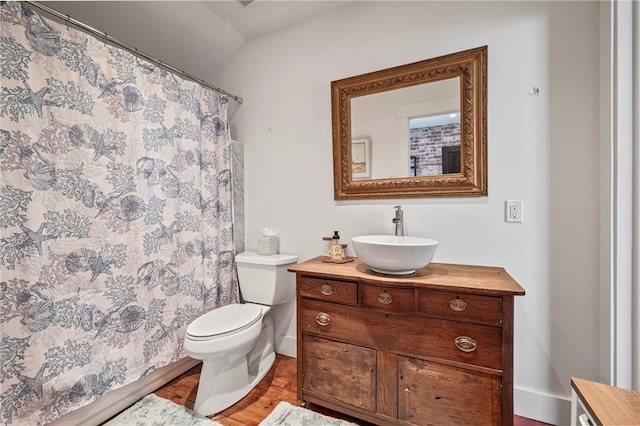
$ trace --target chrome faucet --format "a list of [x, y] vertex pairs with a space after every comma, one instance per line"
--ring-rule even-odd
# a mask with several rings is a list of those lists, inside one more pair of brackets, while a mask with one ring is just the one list
[[392, 219], [392, 221], [395, 225], [395, 235], [398, 236], [403, 236], [403, 212], [400, 205], [396, 206], [393, 207], [396, 209], [395, 214], [395, 218]]

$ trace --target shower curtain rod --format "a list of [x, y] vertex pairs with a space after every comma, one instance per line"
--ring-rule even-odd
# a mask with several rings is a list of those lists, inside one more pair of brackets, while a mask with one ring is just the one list
[[41, 10], [84, 30], [99, 38], [128, 51], [135, 55], [140, 57], [171, 71], [186, 79], [197, 83], [205, 87], [227, 96], [240, 104], [243, 104], [243, 98], [232, 94], [218, 87], [212, 85], [172, 66], [165, 63], [160, 60], [140, 51], [134, 47], [130, 47], [105, 33], [98, 30], [67, 15], [66, 15], [39, 2], [33, 1], [24, 1], [22, 2]]

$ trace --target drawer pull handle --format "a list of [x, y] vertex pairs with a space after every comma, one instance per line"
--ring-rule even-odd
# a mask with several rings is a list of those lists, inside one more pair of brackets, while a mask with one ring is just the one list
[[467, 336], [458, 336], [454, 342], [456, 347], [460, 350], [464, 352], [472, 352], [476, 350], [478, 346], [476, 341], [472, 338]]
[[393, 299], [391, 294], [386, 292], [383, 292], [379, 294], [377, 300], [382, 304], [391, 304]]
[[452, 310], [460, 312], [465, 310], [467, 306], [467, 304], [464, 300], [457, 298], [455, 299], [450, 300], [449, 305]]
[[330, 317], [328, 314], [324, 313], [318, 313], [315, 318], [318, 325], [322, 326], [324, 327], [329, 325], [331, 321]]
[[324, 295], [330, 295], [333, 293], [333, 289], [331, 285], [327, 284], [323, 284], [320, 289], [321, 293]]

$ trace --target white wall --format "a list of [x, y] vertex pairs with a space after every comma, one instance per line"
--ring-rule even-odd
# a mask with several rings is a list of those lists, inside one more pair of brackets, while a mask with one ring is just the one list
[[[215, 79], [223, 88], [246, 98], [233, 117], [232, 135], [246, 144], [246, 248], [253, 249], [261, 229], [266, 226], [279, 230], [282, 253], [297, 253], [303, 261], [321, 253], [322, 239], [338, 229], [345, 240], [360, 234], [392, 232], [393, 204], [402, 203], [408, 234], [435, 238], [441, 242], [433, 261], [502, 266], [528, 291], [515, 302], [515, 413], [551, 423], [567, 423], [571, 376], [599, 380], [599, 227], [598, 2], [355, 2], [274, 34], [254, 40], [244, 45]], [[330, 81], [487, 44], [489, 53], [488, 106], [489, 197], [469, 199], [428, 199], [340, 202], [333, 200]], [[503, 219], [504, 200], [517, 199], [524, 201], [524, 224], [506, 224]], [[531, 95], [533, 86], [540, 87], [540, 96]], [[289, 337], [295, 336], [295, 325], [289, 324]]]

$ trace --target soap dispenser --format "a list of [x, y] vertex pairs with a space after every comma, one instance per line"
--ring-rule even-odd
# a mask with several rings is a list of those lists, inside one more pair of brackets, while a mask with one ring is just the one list
[[331, 258], [335, 260], [340, 260], [343, 258], [342, 251], [342, 246], [340, 243], [339, 231], [334, 231], [334, 234], [332, 238], [331, 253]]

